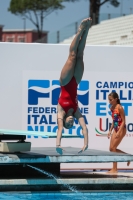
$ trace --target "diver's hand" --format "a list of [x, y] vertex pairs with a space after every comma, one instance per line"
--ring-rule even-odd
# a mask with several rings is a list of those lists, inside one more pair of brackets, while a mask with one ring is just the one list
[[62, 155], [63, 153], [63, 151], [65, 151], [60, 145], [56, 145], [56, 152]]
[[77, 153], [82, 153], [84, 151], [88, 149], [88, 145], [84, 145], [83, 148]]

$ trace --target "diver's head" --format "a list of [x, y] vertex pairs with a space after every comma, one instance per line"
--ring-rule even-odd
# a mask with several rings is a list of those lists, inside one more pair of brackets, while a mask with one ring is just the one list
[[67, 129], [73, 128], [72, 127], [74, 122], [74, 118], [71, 114], [70, 116], [65, 117], [63, 121], [63, 126]]

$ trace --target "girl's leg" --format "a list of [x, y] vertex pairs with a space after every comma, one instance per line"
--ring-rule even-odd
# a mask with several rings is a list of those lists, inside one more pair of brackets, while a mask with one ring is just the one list
[[111, 138], [110, 145], [110, 151], [120, 153], [126, 153], [116, 148], [118, 147], [118, 146], [122, 140], [126, 133], [126, 128], [124, 128], [123, 131], [121, 131], [119, 135], [121, 136], [117, 137], [116, 138], [116, 134], [117, 134], [115, 130], [114, 131]]
[[78, 48], [79, 42], [84, 31], [86, 27], [88, 19], [86, 19], [82, 21], [79, 29], [70, 46], [69, 55], [67, 60], [61, 72], [60, 79], [60, 81], [61, 85], [65, 85], [70, 81], [74, 74], [75, 65], [76, 61], [77, 50]]
[[87, 25], [86, 29], [83, 34], [79, 43], [78, 48], [76, 60], [74, 75], [75, 78], [77, 83], [78, 83], [78, 85], [81, 80], [83, 75], [84, 69], [83, 55], [85, 46], [88, 33], [91, 23], [91, 19], [89, 19]]
[[[114, 131], [111, 138], [110, 145], [110, 151], [113, 152], [122, 153], [126, 153], [116, 148], [118, 147], [118, 146], [122, 140], [126, 133], [126, 128], [124, 128], [123, 132], [122, 130], [119, 137], [117, 139], [116, 136], [117, 132], [116, 134], [115, 129]], [[117, 162], [114, 162], [113, 164], [113, 168], [108, 172], [112, 173], [117, 173]]]

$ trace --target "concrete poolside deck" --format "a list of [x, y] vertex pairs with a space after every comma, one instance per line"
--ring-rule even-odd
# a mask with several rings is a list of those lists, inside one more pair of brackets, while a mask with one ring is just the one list
[[45, 175], [41, 174], [41, 177], [24, 178], [18, 179], [14, 178], [8, 179], [0, 179], [0, 191], [69, 191], [71, 192], [70, 186], [72, 189], [72, 186], [76, 190], [92, 191], [95, 190], [101, 191], [102, 190], [115, 190], [113, 191], [120, 190], [128, 190], [133, 191], [133, 171], [131, 172], [120, 172], [116, 175], [107, 174], [106, 172], [79, 172], [70, 171], [63, 173], [62, 171], [60, 176], [55, 179], [46, 177]]

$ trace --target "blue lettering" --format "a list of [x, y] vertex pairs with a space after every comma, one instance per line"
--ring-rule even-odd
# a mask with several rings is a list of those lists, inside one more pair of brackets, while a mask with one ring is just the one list
[[111, 110], [110, 110], [111, 104], [109, 104], [108, 107], [110, 111], [107, 112], [109, 113], [107, 114], [111, 115]]
[[51, 113], [57, 113], [56, 110], [56, 108], [54, 107], [51, 108]]
[[84, 114], [88, 114], [88, 108], [84, 108]]
[[96, 83], [96, 87], [98, 88], [102, 88], [102, 85], [99, 85], [103, 83], [99, 81], [99, 82]]
[[52, 115], [49, 115], [49, 124], [56, 124], [56, 123], [52, 121]]
[[126, 116], [128, 116], [128, 107], [133, 105], [131, 104], [133, 103], [122, 103], [120, 104], [124, 107], [125, 115]]
[[127, 127], [127, 128], [129, 132], [133, 132], [133, 123], [129, 123]]
[[[34, 130], [33, 130], [32, 126], [28, 126], [28, 131], [34, 131], [38, 131], [38, 126], [35, 126]], [[31, 138], [31, 135], [27, 135], [27, 138]], [[38, 138], [38, 136], [34, 136], [34, 138]]]
[[116, 92], [116, 90], [112, 90], [112, 92]]
[[45, 112], [43, 107], [39, 107], [39, 113], [44, 113]]
[[[102, 112], [100, 111], [104, 111], [102, 110], [106, 111], [106, 103], [105, 103], [100, 102], [96, 103], [96, 116], [106, 116], [107, 115], [106, 112]], [[100, 107], [103, 106], [105, 107]]]
[[28, 124], [32, 123], [31, 122], [31, 119], [30, 121], [31, 117], [32, 116], [28, 115]]
[[29, 114], [32, 110], [32, 107], [28, 107], [28, 112]]
[[40, 120], [39, 124], [44, 124], [42, 123], [47, 124], [48, 124], [48, 122], [45, 115], [42, 115]]
[[127, 88], [127, 82], [125, 82], [125, 88]]
[[[56, 132], [58, 130], [58, 126], [56, 126], [53, 128], [53, 132]], [[63, 134], [63, 131], [62, 132]]]
[[123, 82], [119, 82], [118, 87], [119, 88], [120, 88], [125, 84]]
[[124, 91], [120, 90], [120, 100], [127, 100], [127, 98], [125, 97], [123, 97], [123, 92]]
[[96, 90], [96, 100], [99, 100], [99, 90]]
[[51, 126], [47, 126], [47, 132], [51, 132]]
[[109, 86], [107, 82], [105, 82], [103, 86], [103, 88], [109, 88]]
[[83, 108], [79, 108], [79, 109], [82, 115], [83, 114], [88, 114], [88, 108], [86, 107], [81, 107]]
[[68, 133], [72, 135], [73, 130], [75, 130], [77, 128], [74, 126], [68, 130]]
[[107, 95], [106, 94], [110, 91], [108, 90], [101, 90], [101, 91], [103, 94], [103, 100], [106, 100], [107, 99]]
[[128, 85], [129, 88], [132, 89], [133, 89], [133, 82], [130, 82]]
[[99, 81], [96, 83], [96, 87], [99, 88], [128, 88], [133, 89], [133, 82], [108, 82], [106, 81], [102, 83], [103, 82]]
[[130, 94], [132, 94], [130, 89], [128, 92], [128, 100], [132, 100], [132, 95]]
[[110, 82], [110, 88], [117, 88], [117, 82]]
[[38, 119], [39, 115], [32, 115], [33, 119], [34, 117], [34, 122], [32, 123], [37, 124], [37, 117]]
[[50, 107], [46, 107], [45, 109], [45, 113], [50, 113]]
[[33, 113], [38, 113], [38, 108], [37, 107], [33, 107]]

